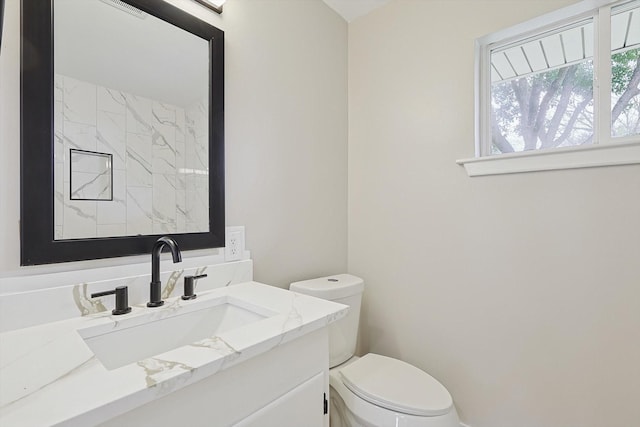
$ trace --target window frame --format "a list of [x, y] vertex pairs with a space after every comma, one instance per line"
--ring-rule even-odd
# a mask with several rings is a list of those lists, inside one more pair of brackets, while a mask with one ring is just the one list
[[[514, 26], [487, 35], [476, 40], [475, 47], [474, 99], [475, 107], [475, 158], [458, 160], [457, 163], [464, 166], [469, 176], [489, 175], [547, 170], [566, 169], [640, 163], [640, 134], [623, 137], [611, 137], [611, 9], [619, 4], [624, 4], [629, 0], [584, 0], [579, 3], [548, 13]], [[593, 143], [589, 145], [498, 154], [491, 154], [490, 113], [491, 90], [490, 55], [492, 50], [587, 19], [593, 19], [594, 31], [594, 134]]]

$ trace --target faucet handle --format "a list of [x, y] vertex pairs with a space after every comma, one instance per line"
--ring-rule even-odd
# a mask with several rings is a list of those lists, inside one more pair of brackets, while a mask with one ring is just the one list
[[195, 276], [190, 275], [184, 277], [184, 294], [181, 298], [184, 300], [189, 300], [194, 299], [198, 296], [194, 292], [194, 288], [195, 280], [201, 278], [207, 277], [207, 273]]
[[115, 294], [115, 298], [116, 306], [112, 311], [112, 315], [120, 315], [129, 313], [132, 309], [128, 304], [128, 286], [118, 286], [113, 290], [95, 293], [91, 294], [91, 298], [93, 298]]

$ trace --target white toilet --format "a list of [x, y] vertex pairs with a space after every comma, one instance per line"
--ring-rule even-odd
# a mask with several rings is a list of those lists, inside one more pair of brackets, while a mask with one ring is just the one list
[[350, 312], [346, 317], [330, 325], [330, 427], [460, 427], [458, 416], [451, 396], [445, 387], [427, 373], [403, 361], [371, 353], [359, 358], [354, 355], [356, 344], [362, 294], [364, 289], [363, 280], [355, 276], [343, 274], [293, 283], [289, 286], [292, 291], [350, 305]]

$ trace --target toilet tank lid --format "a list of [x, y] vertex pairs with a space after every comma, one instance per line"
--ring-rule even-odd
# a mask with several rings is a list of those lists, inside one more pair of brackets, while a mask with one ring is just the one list
[[339, 274], [308, 280], [295, 282], [290, 285], [290, 290], [296, 292], [329, 300], [334, 300], [354, 295], [363, 292], [364, 288], [363, 280], [359, 277], [348, 274]]

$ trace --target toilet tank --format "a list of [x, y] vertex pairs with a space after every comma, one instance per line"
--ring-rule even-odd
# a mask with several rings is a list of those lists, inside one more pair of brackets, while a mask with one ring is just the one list
[[290, 290], [296, 292], [348, 305], [350, 309], [347, 316], [329, 325], [330, 368], [336, 366], [346, 361], [354, 355], [356, 346], [362, 295], [364, 288], [363, 279], [346, 273], [338, 275], [330, 276], [303, 281], [295, 282], [290, 285]]

